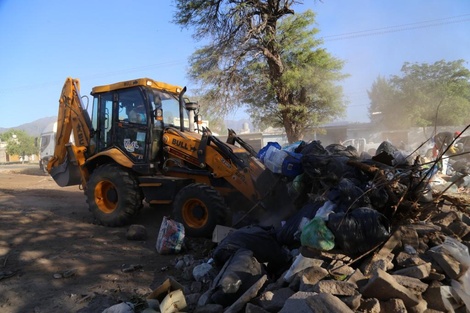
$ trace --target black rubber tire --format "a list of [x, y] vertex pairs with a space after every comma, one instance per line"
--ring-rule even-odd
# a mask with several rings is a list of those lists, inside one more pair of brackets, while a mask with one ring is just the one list
[[99, 224], [107, 226], [116, 227], [129, 224], [134, 216], [139, 212], [142, 207], [142, 193], [138, 187], [138, 183], [134, 176], [128, 171], [116, 164], [105, 164], [95, 169], [92, 173], [85, 189], [86, 201], [90, 210]]
[[230, 211], [220, 193], [212, 187], [205, 184], [195, 183], [184, 187], [179, 191], [174, 200], [173, 205], [173, 218], [184, 225], [185, 231], [185, 235], [189, 237], [211, 237], [214, 229], [217, 224], [226, 225], [230, 216]]

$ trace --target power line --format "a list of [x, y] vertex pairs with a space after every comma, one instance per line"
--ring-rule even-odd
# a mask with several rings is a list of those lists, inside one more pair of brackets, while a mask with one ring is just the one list
[[329, 35], [323, 37], [324, 41], [333, 41], [356, 38], [369, 36], [380, 35], [388, 33], [405, 31], [424, 28], [433, 27], [450, 24], [461, 23], [470, 21], [470, 13], [462, 15], [432, 20], [404, 24], [373, 29], [360, 31], [351, 32], [335, 35]]

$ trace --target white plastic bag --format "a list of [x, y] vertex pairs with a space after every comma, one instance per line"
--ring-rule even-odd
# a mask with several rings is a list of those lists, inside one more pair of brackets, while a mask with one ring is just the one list
[[[454, 238], [450, 237], [446, 237], [444, 241], [441, 246], [446, 251], [455, 259], [459, 262], [464, 269], [464, 271], [460, 277], [456, 280], [451, 280], [451, 285], [453, 289], [458, 296], [465, 304], [468, 313], [470, 310], [470, 269], [469, 271], [470, 263], [470, 255], [467, 247]], [[444, 295], [443, 297], [444, 304], [445, 302]]]

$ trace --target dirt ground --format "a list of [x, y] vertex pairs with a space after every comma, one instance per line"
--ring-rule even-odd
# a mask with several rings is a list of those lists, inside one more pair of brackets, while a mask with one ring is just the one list
[[[108, 307], [122, 301], [132, 300], [139, 302], [154, 289], [160, 285], [172, 272], [171, 262], [175, 259], [175, 255], [161, 255], [156, 251], [155, 246], [162, 217], [170, 213], [168, 208], [151, 208], [146, 205], [133, 224], [145, 225], [149, 238], [145, 241], [132, 241], [125, 239], [128, 227], [112, 228], [95, 225], [86, 205], [83, 193], [77, 186], [60, 188], [52, 179], [41, 172], [36, 164], [30, 165], [0, 165], [0, 312], [6, 313], [77, 312], [101, 312]], [[130, 265], [142, 265], [141, 269], [124, 273], [122, 269]]]

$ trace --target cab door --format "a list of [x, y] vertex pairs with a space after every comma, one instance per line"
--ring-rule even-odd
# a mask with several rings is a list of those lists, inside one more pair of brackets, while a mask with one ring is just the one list
[[113, 131], [114, 145], [130, 156], [135, 163], [144, 163], [148, 160], [147, 151], [149, 150], [148, 145], [148, 131], [150, 123], [148, 106], [145, 98], [140, 88], [136, 87], [122, 90], [114, 92], [114, 106], [116, 119]]
[[134, 163], [144, 163], [147, 159], [148, 144], [149, 114], [144, 95], [141, 91], [139, 87], [125, 89], [107, 92], [95, 95], [92, 119], [93, 126], [96, 131], [95, 136], [96, 152], [103, 151], [112, 148], [117, 148], [130, 157]]

